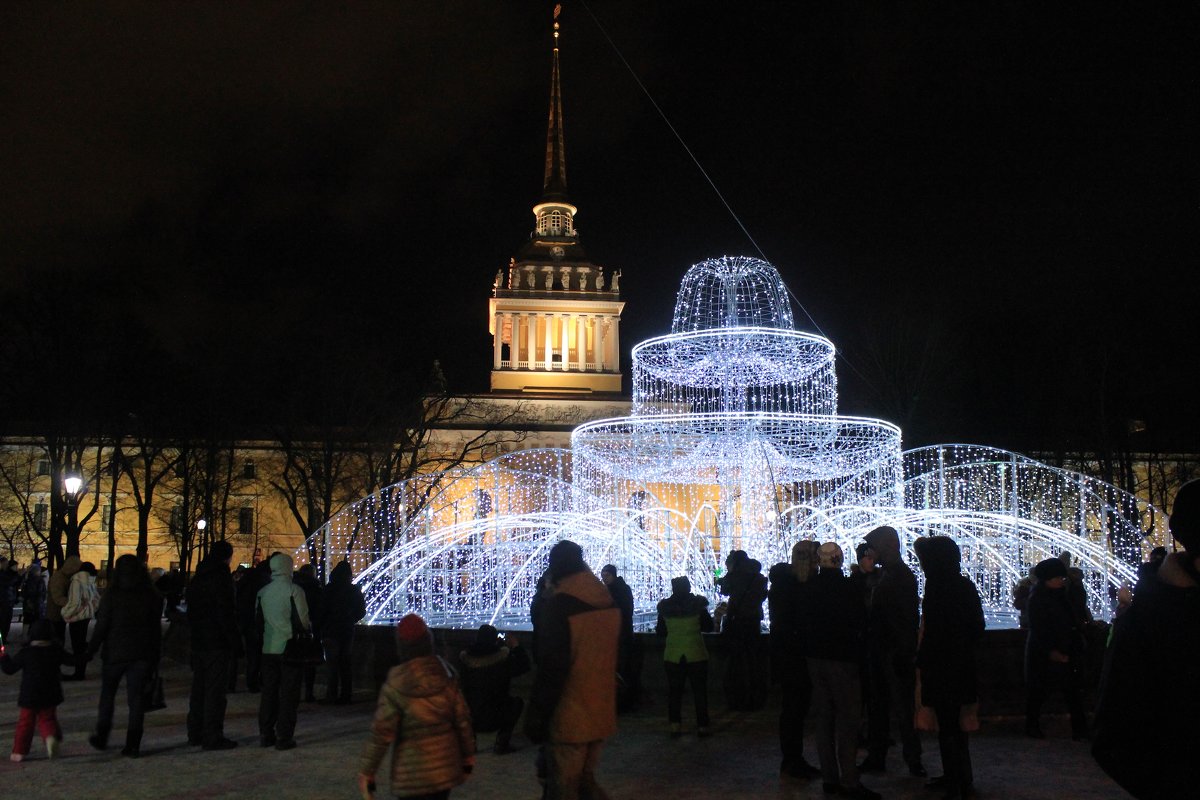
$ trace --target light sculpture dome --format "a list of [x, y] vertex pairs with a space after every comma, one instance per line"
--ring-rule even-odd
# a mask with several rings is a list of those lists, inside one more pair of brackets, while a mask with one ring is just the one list
[[1162, 515], [1143, 501], [1113, 486], [1009, 452], [972, 445], [942, 445], [901, 453], [901, 430], [882, 420], [838, 416], [834, 345], [823, 337], [795, 330], [787, 289], [775, 267], [756, 258], [728, 257], [703, 261], [686, 272], [677, 298], [671, 332], [633, 347], [633, 403], [631, 416], [588, 423], [574, 430], [570, 450], [533, 450], [510, 454], [472, 469], [426, 475], [380, 490], [337, 514], [296, 553], [324, 569], [345, 557], [352, 561], [368, 600], [370, 621], [390, 620], [415, 611], [437, 627], [473, 627], [485, 622], [511, 628], [528, 626], [528, 609], [549, 548], [564, 537], [580, 543], [592, 567], [614, 562], [634, 591], [639, 621], [651, 622], [655, 603], [669, 593], [670, 578], [687, 574], [698, 591], [708, 593], [728, 551], [742, 549], [766, 566], [786, 558], [797, 539], [833, 540], [849, 551], [872, 528], [886, 523], [898, 529], [907, 549], [919, 535], [952, 535], [962, 548], [964, 571], [979, 585], [991, 624], [1012, 624], [1011, 588], [1038, 560], [1066, 552], [1083, 571], [1094, 616], [1110, 617], [1110, 589], [1135, 578], [1132, 566], [1144, 549], [1167, 538]]

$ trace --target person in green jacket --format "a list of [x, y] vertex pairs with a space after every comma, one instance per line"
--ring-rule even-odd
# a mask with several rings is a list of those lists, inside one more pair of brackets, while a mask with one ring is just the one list
[[708, 610], [709, 601], [704, 597], [692, 594], [690, 582], [686, 575], [672, 579], [672, 595], [658, 603], [657, 633], [666, 636], [664, 651], [664, 665], [667, 675], [669, 692], [668, 717], [673, 739], [682, 735], [681, 708], [685, 680], [691, 684], [694, 697], [698, 736], [709, 735], [709, 720], [707, 690], [708, 654], [701, 634], [714, 629], [713, 619]]

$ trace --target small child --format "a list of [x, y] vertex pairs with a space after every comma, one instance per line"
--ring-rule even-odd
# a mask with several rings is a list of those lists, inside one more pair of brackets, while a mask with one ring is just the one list
[[402, 618], [396, 630], [399, 664], [391, 669], [380, 691], [371, 733], [359, 764], [358, 784], [361, 797], [370, 800], [375, 794], [375, 774], [388, 749], [392, 749], [391, 791], [397, 798], [447, 798], [452, 788], [464, 782], [475, 764], [475, 744], [469, 711], [452, 670], [434, 652], [432, 634], [420, 616], [409, 614]]
[[29, 634], [30, 642], [14, 656], [9, 655], [5, 646], [0, 645], [0, 667], [7, 675], [23, 670], [18, 702], [20, 714], [15, 733], [11, 761], [20, 762], [28, 755], [32, 742], [35, 724], [45, 743], [49, 759], [56, 757], [62, 737], [55, 710], [63, 701], [60, 670], [64, 657], [63, 649], [54, 637], [53, 623], [43, 618], [32, 625]]

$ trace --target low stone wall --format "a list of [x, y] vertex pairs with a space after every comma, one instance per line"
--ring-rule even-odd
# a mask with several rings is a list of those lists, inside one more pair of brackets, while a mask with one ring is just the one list
[[[977, 656], [981, 715], [992, 717], [1020, 715], [1024, 713], [1025, 692], [1022, 674], [1026, 632], [1012, 628], [985, 631]], [[395, 660], [394, 626], [360, 626], [355, 640], [354, 655], [357, 686], [379, 687]], [[642, 679], [644, 690], [651, 699], [661, 698], [656, 707], [665, 707], [666, 684], [665, 673], [661, 665], [664, 640], [655, 634], [636, 634], [643, 656]], [[726, 641], [718, 635], [705, 635], [710, 657], [709, 691], [714, 710], [724, 707], [722, 680], [726, 659]], [[437, 653], [457, 666], [459, 652], [468, 646], [474, 637], [474, 630], [435, 630]], [[1098, 677], [1104, 638], [1098, 634], [1091, 650], [1085, 683], [1090, 689]], [[1047, 713], [1058, 713], [1065, 710], [1060, 697], [1052, 695], [1046, 706]], [[763, 663], [766, 670], [768, 636], [762, 635], [760, 642]], [[516, 691], [524, 692], [530, 677], [517, 681]], [[527, 632], [517, 632], [518, 637], [526, 647], [531, 635]]]

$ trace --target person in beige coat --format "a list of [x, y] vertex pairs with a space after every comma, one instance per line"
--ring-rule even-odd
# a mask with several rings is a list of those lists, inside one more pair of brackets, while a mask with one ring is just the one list
[[553, 592], [540, 610], [538, 664], [524, 730], [533, 742], [544, 745], [547, 765], [547, 800], [606, 800], [607, 795], [594, 779], [604, 741], [616, 731], [616, 674], [621, 615], [605, 585], [587, 569], [580, 546], [566, 539], [553, 546], [548, 557]]
[[373, 798], [375, 790], [375, 774], [388, 749], [393, 748], [390, 790], [395, 797], [440, 800], [448, 797], [451, 789], [463, 783], [474, 766], [475, 745], [469, 710], [452, 671], [443, 660], [433, 655], [433, 639], [422, 617], [409, 613], [397, 625], [397, 643], [400, 663], [391, 669], [380, 691], [369, 739], [364, 748], [359, 765], [358, 786], [363, 798]]

